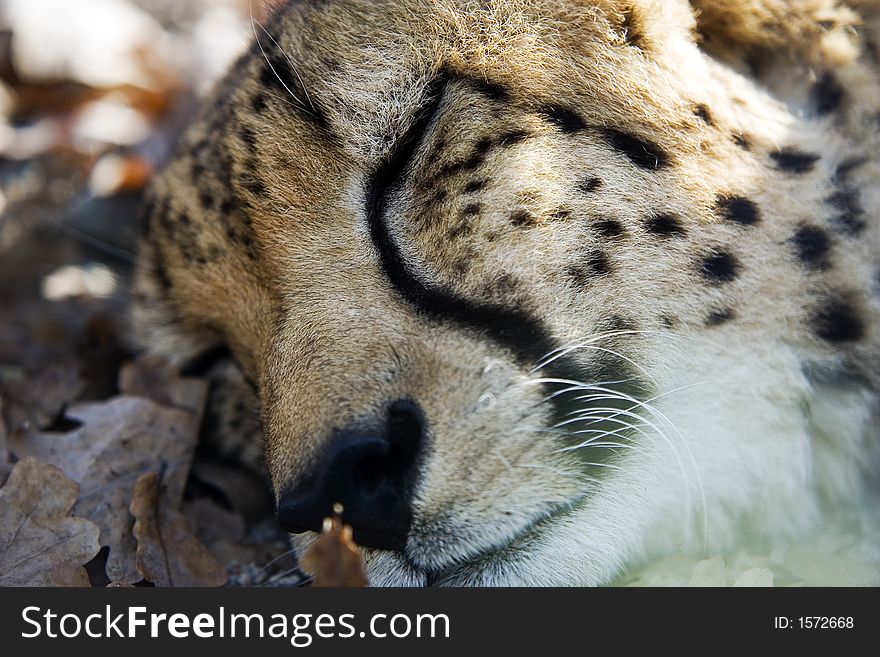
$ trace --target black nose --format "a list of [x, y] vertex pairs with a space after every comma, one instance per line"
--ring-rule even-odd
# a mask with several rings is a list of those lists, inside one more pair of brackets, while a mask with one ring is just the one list
[[324, 518], [332, 515], [334, 505], [340, 503], [343, 507], [343, 520], [354, 528], [354, 541], [362, 546], [393, 550], [403, 550], [412, 519], [411, 503], [417, 475], [419, 457], [424, 440], [425, 426], [422, 412], [413, 402], [402, 400], [389, 405], [384, 426], [376, 430], [337, 431], [311, 476], [293, 490], [282, 495], [278, 507], [278, 519], [287, 532], [320, 531]]

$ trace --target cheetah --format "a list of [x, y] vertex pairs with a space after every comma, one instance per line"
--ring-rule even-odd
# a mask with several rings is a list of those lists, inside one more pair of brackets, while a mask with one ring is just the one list
[[269, 21], [254, 22], [254, 41], [212, 93], [146, 196], [132, 306], [133, 329], [145, 352], [211, 379], [214, 392], [205, 438], [214, 448], [265, 468], [275, 494], [279, 519], [299, 551], [306, 550], [336, 503], [342, 504], [373, 585], [603, 585], [648, 556], [730, 551], [747, 535], [772, 546], [798, 540], [842, 510], [875, 527], [880, 466], [880, 47], [880, 8], [871, 0], [316, 0], [280, 3]]

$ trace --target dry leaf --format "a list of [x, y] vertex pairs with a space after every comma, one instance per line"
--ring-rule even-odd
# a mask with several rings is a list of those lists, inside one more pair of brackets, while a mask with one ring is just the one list
[[184, 503], [183, 512], [189, 521], [195, 535], [208, 549], [213, 556], [226, 566], [228, 571], [234, 570], [239, 566], [255, 563], [264, 563], [270, 561], [276, 553], [272, 546], [253, 542], [245, 538], [247, 526], [243, 515], [225, 509], [209, 498], [203, 497]]
[[[81, 493], [74, 509], [74, 514], [90, 518], [101, 528], [101, 545], [110, 547], [106, 569], [110, 581], [134, 584], [141, 579], [135, 563], [136, 542], [131, 532], [133, 520], [128, 512], [136, 479], [146, 472], [165, 471], [164, 483], [179, 500], [182, 496], [198, 434], [199, 418], [193, 410], [166, 407], [144, 398], [122, 396], [103, 403], [81, 404], [68, 410], [66, 416], [83, 424], [80, 428], [65, 434], [37, 433], [18, 433], [11, 436], [10, 447], [18, 457], [30, 456], [59, 467], [69, 477], [80, 484]], [[206, 389], [202, 386], [202, 404]]]
[[330, 518], [326, 518], [321, 535], [302, 558], [301, 565], [304, 570], [314, 576], [314, 587], [359, 587], [368, 586], [368, 580], [364, 572], [361, 554], [352, 537], [352, 528], [343, 523], [340, 515]]
[[201, 458], [193, 464], [191, 476], [194, 481], [220, 497], [231, 509], [240, 514], [249, 522], [256, 521], [274, 514], [274, 502], [267, 482], [248, 470], [232, 465], [207, 458]]
[[79, 487], [54, 466], [42, 464], [32, 459], [25, 459], [18, 462], [0, 492], [0, 586], [89, 586], [89, 580], [83, 565], [92, 559], [100, 549], [98, 544], [99, 528], [88, 520], [68, 516], [79, 492]]
[[163, 361], [150, 359], [127, 363], [120, 368], [119, 377], [119, 388], [122, 393], [135, 396], [147, 397], [162, 405], [187, 409], [194, 413], [200, 424], [207, 394], [207, 382], [201, 378], [183, 377], [176, 370]]
[[156, 473], [147, 473], [140, 477], [135, 486], [134, 496], [130, 510], [135, 519], [133, 531], [138, 543], [137, 552], [137, 567], [145, 579], [158, 586], [221, 586], [227, 582], [227, 574], [223, 564], [216, 560], [193, 534], [185, 517], [177, 510], [181, 496], [160, 485], [160, 476]]
[[50, 427], [62, 414], [66, 406], [78, 398], [85, 384], [79, 374], [79, 364], [75, 357], [69, 356], [33, 371], [29, 372], [18, 381], [7, 381], [3, 386], [10, 401], [9, 409], [10, 426], [14, 431], [17, 426], [33, 426], [43, 429]]

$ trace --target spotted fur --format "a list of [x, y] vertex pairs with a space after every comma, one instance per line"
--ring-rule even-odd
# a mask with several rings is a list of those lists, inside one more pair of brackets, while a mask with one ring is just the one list
[[[343, 442], [381, 434], [411, 460], [396, 497], [353, 522], [375, 584], [603, 584], [649, 555], [733, 549], [744, 532], [775, 544], [797, 539], [843, 508], [872, 522], [880, 459], [878, 392], [880, 384], [880, 71], [868, 45], [878, 39], [878, 10], [869, 1], [707, 0], [488, 0], [332, 0], [285, 3], [218, 87], [150, 191], [145, 208], [133, 319], [144, 348], [215, 377], [215, 423], [206, 429], [223, 452], [251, 459], [259, 445], [283, 511], [288, 498], [318, 487], [325, 457]], [[369, 532], [393, 513], [394, 540], [383, 547]], [[199, 365], [199, 357], [224, 348], [233, 360]], [[259, 406], [262, 420], [239, 416]], [[314, 535], [294, 537], [301, 549]]]

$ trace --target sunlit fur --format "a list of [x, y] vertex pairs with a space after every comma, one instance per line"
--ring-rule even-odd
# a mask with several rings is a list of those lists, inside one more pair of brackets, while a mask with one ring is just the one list
[[[335, 429], [375, 421], [393, 399], [414, 399], [425, 412], [429, 445], [419, 474], [412, 527], [404, 553], [366, 551], [367, 572], [376, 585], [592, 585], [609, 583], [628, 566], [661, 553], [698, 554], [732, 549], [745, 540], [773, 545], [801, 537], [843, 508], [861, 522], [877, 522], [874, 501], [880, 457], [878, 426], [880, 275], [880, 83], [876, 3], [823, 0], [581, 0], [332, 0], [286, 4], [269, 24], [253, 24], [258, 45], [230, 72], [153, 187], [135, 291], [135, 328], [146, 349], [182, 364], [213, 345], [227, 344], [259, 393], [268, 470], [279, 493], [305, 478]], [[428, 102], [426, 87], [441, 74], [450, 80], [398, 186], [388, 198], [384, 222], [416, 276], [468, 299], [526, 312], [546, 327], [557, 348], [524, 364], [483, 332], [429, 317], [402, 298], [384, 274], [367, 223], [368, 182]], [[660, 148], [668, 163], [625, 147], [616, 135], [634, 135]], [[603, 373], [567, 379], [549, 371], [561, 355], [588, 372]], [[556, 394], [578, 397], [568, 421], [550, 415]], [[783, 162], [789, 152], [817, 157]], [[227, 426], [224, 441], [243, 437]], [[797, 231], [818, 226], [819, 238]]]

